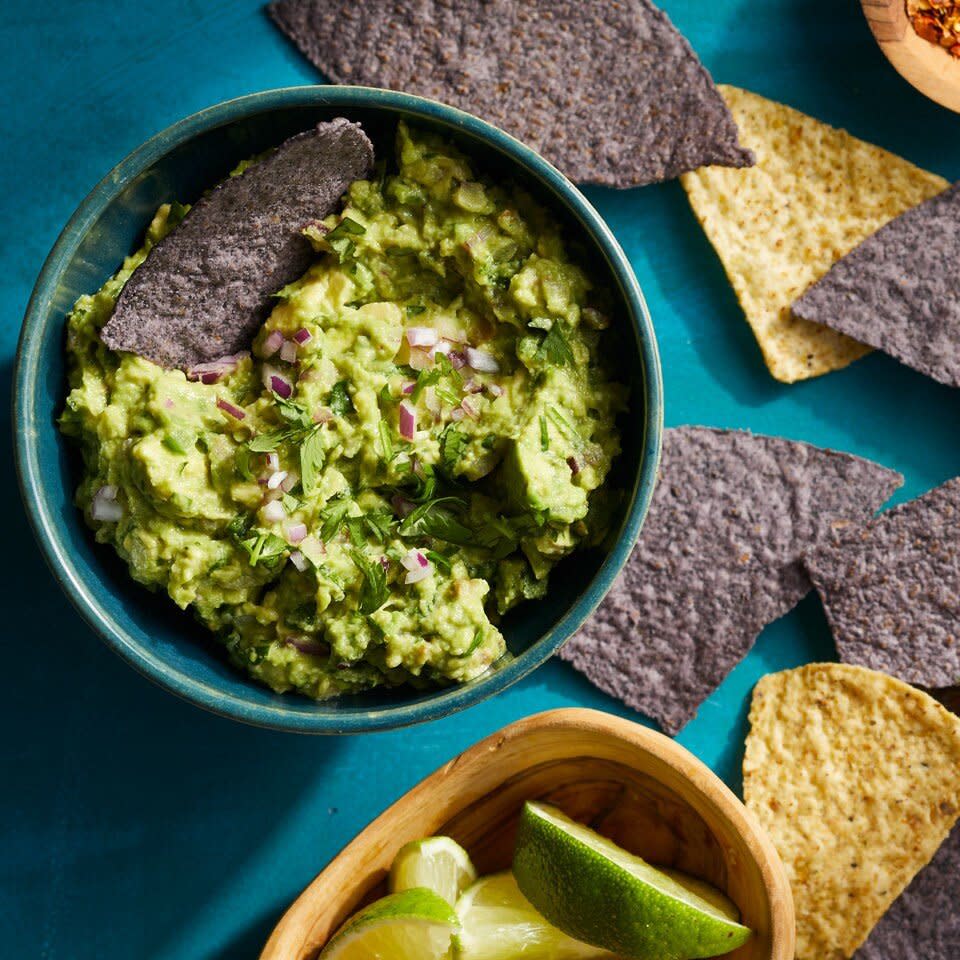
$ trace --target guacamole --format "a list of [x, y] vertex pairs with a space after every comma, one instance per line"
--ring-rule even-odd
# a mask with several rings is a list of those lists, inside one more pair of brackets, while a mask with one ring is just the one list
[[385, 684], [467, 681], [508, 655], [497, 622], [515, 603], [544, 597], [550, 570], [563, 556], [603, 538], [613, 496], [600, 488], [620, 447], [614, 416], [625, 407], [626, 389], [611, 378], [600, 351], [610, 310], [605, 293], [570, 256], [560, 226], [522, 190], [478, 177], [467, 159], [445, 140], [399, 126], [394, 170], [351, 184], [341, 212], [304, 228], [317, 256], [304, 277], [276, 292], [275, 307], [247, 353], [183, 372], [104, 347], [99, 336], [127, 279], [187, 211], [176, 204], [159, 209], [142, 247], [98, 293], [80, 298], [68, 318], [69, 392], [60, 427], [80, 444], [85, 467], [76, 499], [100, 541], [112, 545], [139, 583], [165, 592], [220, 637], [234, 662], [278, 692], [294, 690], [319, 699]]

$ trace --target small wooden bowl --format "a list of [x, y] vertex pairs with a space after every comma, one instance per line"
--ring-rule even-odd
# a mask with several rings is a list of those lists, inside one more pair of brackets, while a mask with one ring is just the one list
[[960, 112], [960, 59], [953, 57], [944, 49], [923, 39], [917, 35], [908, 19], [905, 0], [861, 0], [862, 7], [872, 32], [884, 54], [898, 72], [917, 89], [929, 98], [953, 111]]
[[261, 954], [261, 960], [310, 960], [346, 918], [363, 904], [386, 892], [385, 880], [395, 853], [407, 841], [439, 834], [450, 835], [468, 850], [481, 874], [507, 868], [511, 862], [518, 815], [524, 800], [547, 800], [653, 863], [672, 866], [716, 884], [735, 902], [755, 934], [747, 944], [727, 956], [732, 960], [794, 960], [794, 911], [788, 880], [772, 843], [740, 801], [705, 765], [669, 738], [634, 723], [596, 711], [565, 708], [540, 714], [510, 725], [456, 757], [402, 797], [354, 839], [304, 891], [283, 916]]

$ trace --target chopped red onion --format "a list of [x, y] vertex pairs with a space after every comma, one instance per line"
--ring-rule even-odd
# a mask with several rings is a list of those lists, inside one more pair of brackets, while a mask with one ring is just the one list
[[484, 243], [486, 239], [490, 237], [493, 231], [493, 226], [486, 222], [482, 227], [468, 238], [463, 245], [468, 251], [472, 253], [476, 247], [480, 246]]
[[167, 409], [173, 409], [175, 405], [173, 399], [169, 397], [164, 399], [164, 407]]
[[91, 515], [94, 520], [102, 522], [116, 522], [124, 517], [124, 507], [116, 501], [117, 487], [110, 485], [104, 485], [96, 492], [91, 503]]
[[458, 350], [449, 352], [451, 353], [447, 356], [454, 370], [459, 370], [468, 364], [465, 353]]
[[278, 471], [273, 473], [272, 473], [267, 482], [267, 488], [271, 490], [275, 490], [279, 488], [287, 476], [287, 471]]
[[277, 330], [273, 330], [265, 339], [263, 343], [261, 353], [264, 358], [268, 358], [277, 352], [283, 345], [285, 341], [281, 332]]
[[330, 651], [329, 645], [315, 638], [299, 636], [291, 636], [286, 639], [286, 643], [302, 653], [310, 655], [327, 656]]
[[464, 413], [470, 418], [475, 420], [479, 418], [479, 410], [474, 403], [469, 397], [464, 397], [460, 406]]
[[312, 339], [311, 333], [305, 328], [301, 328], [293, 335], [293, 340], [298, 344], [302, 345], [308, 342]]
[[268, 522], [277, 522], [281, 521], [286, 517], [286, 513], [282, 505], [279, 500], [275, 500], [268, 503], [261, 508], [261, 513], [264, 520]]
[[292, 341], [285, 341], [280, 350], [280, 358], [284, 361], [291, 364], [296, 362], [297, 358], [297, 344]]
[[279, 396], [283, 399], [289, 399], [292, 393], [292, 387], [284, 378], [278, 375], [272, 375], [270, 379], [270, 388]]
[[571, 471], [572, 475], [577, 475], [580, 471], [580, 467], [579, 463], [575, 457], [569, 456], [566, 461]]
[[416, 383], [413, 381], [404, 381], [401, 388], [401, 392], [405, 395], [409, 395], [413, 393], [416, 387]]
[[401, 401], [399, 408], [399, 431], [402, 438], [409, 440], [413, 440], [416, 429], [416, 415], [414, 410], [408, 405], [406, 401]]
[[427, 558], [415, 547], [411, 547], [400, 559], [400, 563], [402, 563], [405, 570], [418, 570], [427, 565]]
[[384, 571], [389, 571], [390, 563], [389, 559], [385, 555], [381, 555], [378, 561]]
[[492, 397], [497, 398], [503, 395], [504, 391], [500, 385], [494, 383], [486, 384], [486, 389]]
[[236, 406], [222, 398], [217, 398], [216, 404], [217, 408], [221, 410], [238, 421], [245, 419], [246, 413]]
[[395, 512], [401, 519], [405, 518], [416, 509], [416, 505], [411, 501], [399, 495], [395, 495], [391, 502]]
[[281, 490], [287, 493], [291, 492], [298, 482], [300, 478], [296, 471], [287, 471], [280, 485]]
[[432, 565], [423, 553], [413, 548], [401, 559], [401, 563], [407, 571], [404, 583], [409, 584], [418, 582], [430, 576], [433, 571]]
[[499, 372], [500, 366], [497, 360], [489, 353], [468, 346], [465, 350], [466, 358], [467, 363], [475, 370], [479, 372], [487, 372], [494, 373]]
[[331, 421], [334, 416], [332, 412], [328, 407], [320, 406], [314, 410], [312, 417], [315, 423], [324, 424]]
[[450, 416], [452, 420], [458, 422], [463, 420], [466, 415], [464, 410], [460, 406], [451, 411]]
[[271, 471], [275, 471], [279, 470], [279, 458], [276, 452], [267, 453], [266, 460], [266, 465]]
[[289, 526], [286, 532], [288, 542], [292, 544], [299, 544], [307, 537], [307, 528], [305, 524], [301, 523], [297, 523]]
[[449, 342], [445, 340], [441, 340], [430, 350], [430, 354], [435, 358], [437, 354], [449, 355], [453, 349], [453, 345]]
[[406, 331], [406, 338], [410, 347], [430, 347], [436, 344], [438, 340], [438, 335], [436, 330], [432, 328], [415, 326], [409, 327]]
[[298, 549], [290, 553], [290, 560], [299, 572], [305, 572], [308, 566], [308, 562], [305, 556]]
[[199, 381], [207, 386], [217, 382], [221, 377], [234, 371], [241, 360], [249, 356], [245, 351], [235, 354], [220, 358], [206, 363], [198, 364], [189, 368], [186, 372], [187, 379], [193, 381]]
[[483, 384], [474, 379], [466, 379], [463, 384], [462, 388], [465, 393], [470, 394], [478, 393], [483, 390]]

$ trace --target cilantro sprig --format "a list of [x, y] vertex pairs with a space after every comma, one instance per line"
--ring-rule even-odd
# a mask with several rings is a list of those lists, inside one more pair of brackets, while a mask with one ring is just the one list
[[476, 541], [474, 531], [459, 520], [451, 507], [465, 508], [465, 502], [458, 497], [447, 496], [433, 499], [421, 504], [402, 521], [398, 529], [399, 535], [403, 537], [420, 537], [425, 536], [463, 546], [473, 545]]
[[575, 365], [575, 358], [567, 336], [560, 321], [556, 319], [540, 344], [535, 355], [536, 359], [556, 366]]
[[363, 584], [361, 588], [359, 599], [359, 612], [366, 615], [374, 613], [385, 603], [389, 595], [386, 579], [386, 573], [383, 567], [379, 562], [369, 560], [359, 549], [355, 549], [350, 552], [352, 560], [363, 576]]

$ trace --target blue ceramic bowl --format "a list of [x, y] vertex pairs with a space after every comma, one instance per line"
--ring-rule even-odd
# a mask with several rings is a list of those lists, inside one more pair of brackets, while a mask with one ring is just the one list
[[[57, 580], [85, 618], [112, 649], [149, 678], [191, 702], [228, 717], [273, 728], [315, 733], [348, 733], [397, 727], [438, 718], [476, 703], [516, 682], [552, 655], [596, 607], [627, 558], [641, 526], [654, 486], [662, 429], [662, 386], [654, 332], [639, 286], [624, 253], [593, 207], [563, 175], [529, 148], [484, 121], [435, 102], [400, 93], [366, 88], [311, 86], [268, 91], [225, 102], [198, 113], [157, 134], [115, 167], [82, 203], [61, 234], [42, 269], [27, 310], [19, 344], [14, 392], [17, 467], [24, 501], [40, 545]], [[626, 492], [612, 549], [574, 555], [556, 568], [547, 598], [519, 607], [502, 625], [514, 659], [502, 668], [465, 685], [423, 692], [403, 689], [316, 703], [296, 695], [277, 696], [230, 666], [214, 640], [164, 596], [150, 593], [133, 581], [110, 548], [96, 544], [72, 500], [80, 469], [76, 454], [54, 426], [65, 396], [64, 317], [79, 294], [95, 291], [139, 241], [157, 206], [170, 199], [193, 200], [242, 160], [319, 121], [340, 115], [362, 123], [383, 156], [398, 120], [404, 118], [453, 138], [488, 172], [525, 183], [582, 242], [595, 274], [606, 277], [621, 299], [620, 319], [625, 326], [623, 375], [630, 382], [632, 414], [623, 425], [624, 453], [617, 461], [615, 481]]]

